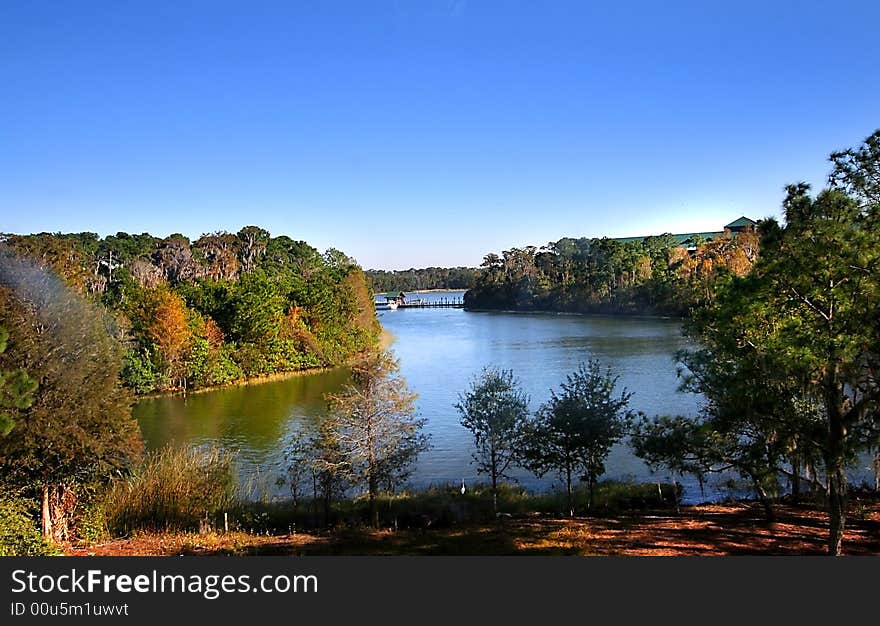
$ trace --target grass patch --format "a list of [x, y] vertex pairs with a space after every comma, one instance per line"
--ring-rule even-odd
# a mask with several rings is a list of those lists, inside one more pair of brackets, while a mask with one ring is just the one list
[[107, 527], [111, 535], [126, 535], [136, 530], [172, 530], [185, 531], [202, 530], [222, 523], [222, 514], [232, 507], [232, 458], [216, 448], [167, 448], [149, 454], [128, 478], [116, 482], [109, 489], [102, 505]]
[[[478, 484], [468, 488], [462, 495], [459, 486], [438, 486], [379, 497], [380, 526], [387, 528], [447, 528], [459, 525], [494, 521], [491, 490], [487, 485]], [[230, 529], [254, 534], [281, 534], [316, 528], [357, 528], [369, 525], [369, 504], [364, 496], [334, 502], [327, 520], [324, 514], [323, 503], [301, 498], [297, 506], [290, 501], [275, 501], [239, 502], [229, 510]], [[585, 508], [588, 497], [586, 487], [575, 491], [576, 515], [611, 515], [624, 511], [667, 509], [676, 505], [680, 498], [682, 488], [669, 484], [605, 481], [597, 485], [593, 508]], [[566, 495], [560, 491], [534, 493], [512, 484], [499, 485], [499, 516], [520, 518], [534, 516], [567, 517]]]

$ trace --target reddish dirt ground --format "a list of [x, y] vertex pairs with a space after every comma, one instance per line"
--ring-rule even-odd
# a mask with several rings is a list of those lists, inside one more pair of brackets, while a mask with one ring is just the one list
[[[553, 519], [538, 517], [511, 519], [495, 524], [471, 524], [439, 529], [398, 531], [353, 529], [311, 534], [303, 533], [269, 536], [243, 533], [173, 534], [146, 533], [87, 546], [70, 546], [65, 553], [72, 556], [220, 555], [431, 555], [618, 555], [623, 556], [820, 555], [825, 553], [828, 528], [826, 513], [807, 506], [779, 505], [775, 523], [767, 523], [758, 504], [744, 502], [683, 507], [679, 513], [631, 514], [597, 518]], [[843, 549], [848, 555], [880, 555], [880, 499], [852, 502]]]

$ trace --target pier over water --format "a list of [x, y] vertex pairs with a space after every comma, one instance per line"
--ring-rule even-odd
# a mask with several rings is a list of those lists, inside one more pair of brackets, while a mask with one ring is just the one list
[[420, 298], [409, 298], [406, 293], [400, 291], [390, 291], [384, 294], [377, 294], [375, 303], [377, 310], [413, 309], [424, 308], [464, 308], [464, 299], [463, 294], [459, 295], [451, 295], [447, 296], [443, 295], [432, 294], [432, 297], [424, 299]]

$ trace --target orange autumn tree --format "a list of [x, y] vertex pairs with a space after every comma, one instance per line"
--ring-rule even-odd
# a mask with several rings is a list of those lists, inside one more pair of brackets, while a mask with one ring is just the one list
[[752, 229], [748, 229], [735, 235], [727, 230], [722, 236], [708, 241], [699, 246], [695, 253], [693, 266], [701, 294], [701, 298], [704, 303], [713, 302], [715, 284], [719, 273], [726, 272], [741, 277], [749, 273], [758, 256], [759, 238], [756, 232]]
[[156, 346], [165, 369], [165, 374], [172, 386], [185, 386], [185, 362], [191, 342], [192, 334], [189, 326], [186, 305], [181, 297], [165, 288], [160, 288], [151, 294], [145, 306], [146, 328], [147, 334]]

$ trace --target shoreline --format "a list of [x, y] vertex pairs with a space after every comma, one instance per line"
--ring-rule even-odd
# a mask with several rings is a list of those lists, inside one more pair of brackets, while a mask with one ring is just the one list
[[[271, 374], [262, 374], [219, 385], [213, 385], [196, 389], [177, 389], [166, 391], [156, 391], [135, 396], [135, 402], [142, 400], [180, 396], [186, 396], [199, 393], [206, 393], [232, 387], [244, 387], [250, 385], [261, 385], [265, 383], [272, 383], [293, 378], [323, 374], [348, 367], [354, 359], [343, 365], [335, 365], [328, 367], [311, 367], [307, 369], [288, 372], [275, 372]], [[376, 343], [375, 349], [386, 350], [398, 339], [392, 332], [383, 326]]]
[[267, 374], [241, 379], [232, 382], [189, 390], [172, 390], [156, 392], [135, 396], [135, 402], [145, 399], [153, 399], [165, 397], [192, 395], [216, 391], [223, 389], [243, 386], [256, 385], [284, 380], [302, 376], [322, 374], [347, 367], [347, 365], [337, 365], [312, 368]]
[[394, 334], [383, 326], [382, 325], [381, 330], [379, 337], [378, 346], [379, 350], [387, 350], [392, 344], [396, 342], [397, 338]]
[[682, 321], [688, 319], [686, 316], [670, 315], [662, 314], [615, 312], [586, 312], [568, 311], [545, 309], [513, 309], [469, 307], [464, 307], [465, 312], [480, 313], [532, 314], [547, 315], [557, 315], [587, 317], [606, 317], [611, 318], [618, 317], [630, 319], [667, 320], [678, 320]]
[[[165, 397], [183, 396], [210, 392], [228, 388], [261, 384], [285, 380], [302, 376], [317, 375], [348, 367], [354, 358], [344, 365], [327, 366], [267, 374], [246, 378], [227, 383], [189, 390], [180, 389], [155, 392], [135, 396], [135, 402], [145, 399], [153, 399]], [[376, 345], [373, 349], [386, 350], [398, 339], [393, 333], [382, 327]]]

